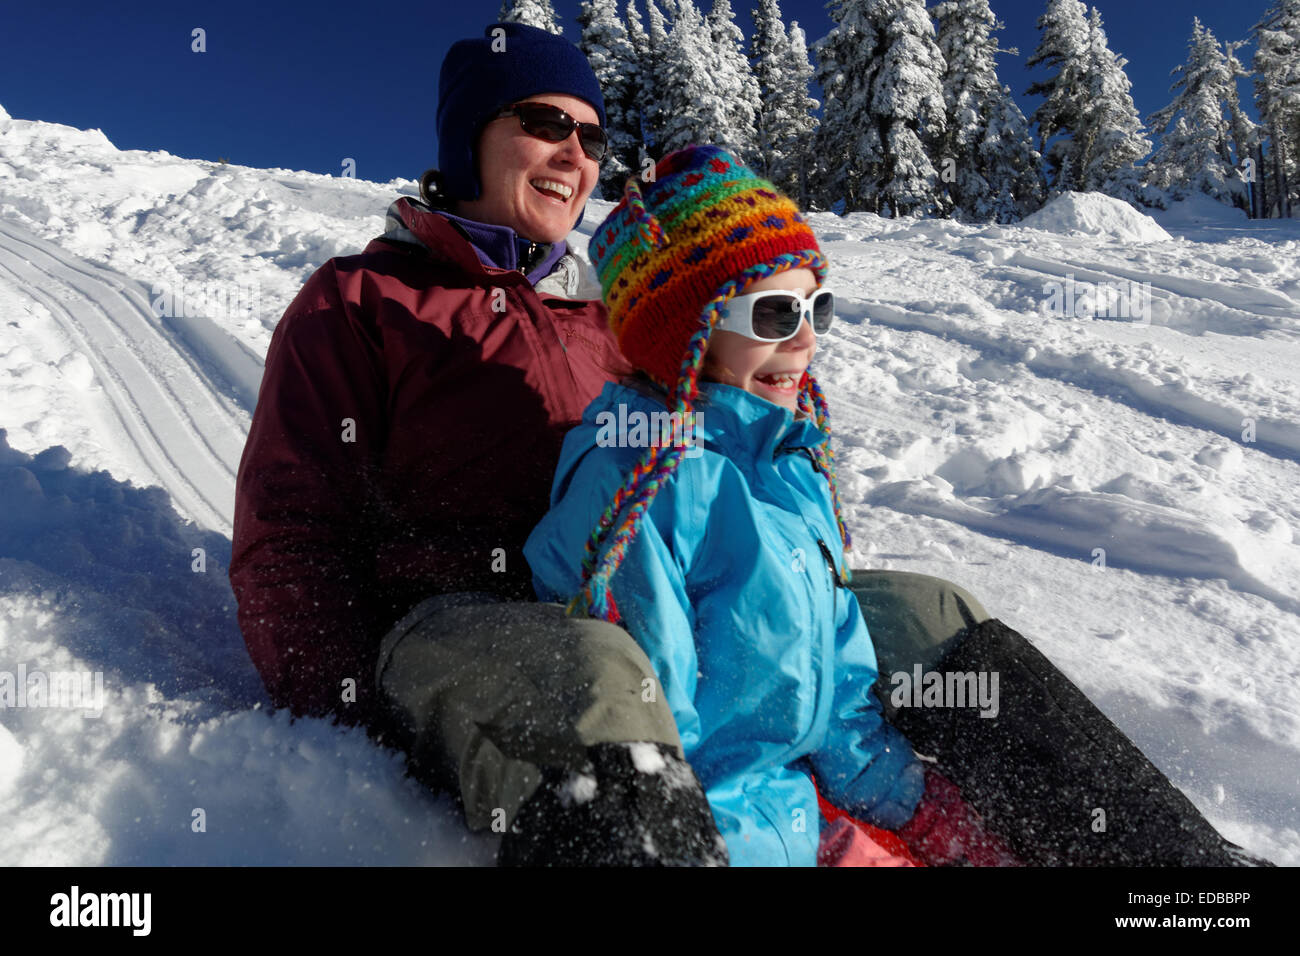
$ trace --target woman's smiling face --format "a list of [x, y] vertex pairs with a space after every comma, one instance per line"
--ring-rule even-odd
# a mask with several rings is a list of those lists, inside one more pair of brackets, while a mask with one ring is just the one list
[[[816, 350], [816, 336], [806, 319], [795, 336], [782, 342], [764, 343], [726, 330], [715, 330], [710, 337], [703, 373], [706, 379], [737, 387], [796, 412], [799, 383]], [[796, 292], [807, 298], [817, 289], [816, 276], [810, 268], [799, 268], [767, 277], [748, 287], [744, 293], [775, 290]]]
[[[550, 244], [566, 239], [597, 182], [600, 166], [582, 151], [576, 130], [561, 143], [553, 143], [525, 133], [517, 116], [508, 116], [488, 122], [480, 134], [477, 151], [481, 198], [457, 203], [454, 212], [468, 219], [511, 227], [520, 237]], [[543, 103], [558, 107], [580, 122], [599, 123], [594, 107], [579, 98], [563, 94], [542, 94], [519, 101]]]

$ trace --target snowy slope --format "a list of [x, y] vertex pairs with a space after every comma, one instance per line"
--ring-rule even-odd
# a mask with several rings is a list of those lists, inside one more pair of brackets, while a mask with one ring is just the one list
[[[813, 364], [829, 393], [856, 564], [934, 573], [960, 582], [1061, 666], [1229, 838], [1280, 863], [1300, 864], [1300, 510], [1292, 491], [1300, 482], [1300, 223], [1250, 223], [1215, 205], [1187, 204], [1152, 219], [1097, 196], [1069, 196], [1019, 228], [815, 214], [845, 319]], [[218, 165], [114, 148], [99, 132], [7, 118], [0, 112], [0, 672], [103, 672], [102, 712], [49, 707], [0, 708], [0, 823], [6, 863], [459, 863], [491, 860], [492, 840], [464, 835], [446, 804], [403, 777], [401, 760], [356, 732], [265, 713], [262, 689], [242, 647], [226, 576], [234, 479], [270, 331], [303, 280], [327, 257], [356, 251], [381, 230], [385, 205], [413, 183], [378, 184], [293, 172]], [[198, 315], [157, 315], [158, 290], [207, 290]], [[1148, 317], [1114, 316], [1103, 290], [1119, 290]], [[610, 205], [593, 201], [575, 243], [579, 247]], [[245, 308], [223, 307], [213, 291], [243, 294]]]

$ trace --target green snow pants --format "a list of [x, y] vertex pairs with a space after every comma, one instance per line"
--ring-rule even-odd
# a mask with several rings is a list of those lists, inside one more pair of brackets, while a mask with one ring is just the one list
[[[625, 630], [605, 622], [565, 617], [562, 605], [502, 601], [491, 594], [465, 593], [434, 596], [415, 607], [383, 640], [375, 676], [413, 773], [430, 787], [459, 797], [470, 829], [504, 829], [539, 785], [541, 765], [579, 770], [585, 760], [585, 748], [598, 743], [646, 741], [671, 745], [682, 755], [680, 737], [648, 659]], [[967, 626], [989, 617], [976, 599], [950, 582], [920, 574], [888, 571], [856, 571], [851, 585], [862, 605], [884, 674], [937, 658], [941, 644]]]
[[644, 741], [670, 745], [683, 757], [679, 734], [647, 656], [623, 629], [603, 621], [566, 617], [564, 605], [502, 601], [491, 594], [465, 593], [434, 596], [416, 607], [383, 639], [376, 675], [381, 697], [395, 722], [413, 774], [434, 789], [459, 796], [470, 829], [503, 831], [540, 784], [542, 765], [577, 771], [585, 765], [587, 747], [601, 743]]
[[882, 570], [853, 570], [850, 587], [858, 598], [876, 653], [878, 671], [883, 677], [894, 671], [910, 670], [918, 662], [927, 670], [939, 660], [952, 638], [991, 617], [969, 592], [949, 581], [918, 573]]

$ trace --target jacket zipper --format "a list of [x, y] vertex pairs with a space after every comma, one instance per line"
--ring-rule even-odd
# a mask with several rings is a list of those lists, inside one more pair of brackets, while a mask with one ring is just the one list
[[818, 545], [829, 567], [831, 578], [831, 584], [833, 596], [833, 612], [832, 625], [837, 617], [837, 609], [838, 589], [840, 585], [838, 570], [834, 561], [831, 551], [822, 538], [818, 537], [817, 541]]
[[[538, 247], [536, 242], [530, 240], [524, 255], [524, 262], [518, 267], [517, 271], [526, 278], [528, 274], [527, 270]], [[562, 351], [567, 355], [567, 345], [564, 341], [554, 320], [552, 318], [551, 324], [553, 333], [561, 347]]]
[[[835, 629], [835, 621], [838, 616], [838, 596], [839, 576], [831, 551], [819, 535], [816, 540], [820, 551], [827, 563], [831, 577], [832, 601], [833, 606], [829, 646], [826, 640], [822, 640], [820, 651], [822, 659], [817, 676], [817, 695], [811, 727], [793, 746], [791, 752], [797, 752], [801, 750], [820, 721], [823, 709], [830, 707], [834, 697], [833, 666], [833, 648]], [[800, 452], [807, 453], [816, 471], [816, 460], [809, 448], [792, 446], [782, 443], [774, 450], [773, 463], [782, 454]], [[830, 687], [825, 686], [829, 675]]]

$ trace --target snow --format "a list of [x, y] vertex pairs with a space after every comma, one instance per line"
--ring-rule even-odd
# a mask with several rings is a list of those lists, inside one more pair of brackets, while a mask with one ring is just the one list
[[559, 793], [561, 804], [566, 807], [570, 807], [580, 804], [589, 802], [595, 798], [598, 792], [597, 781], [594, 776], [578, 772], [572, 772], [560, 786]]
[[1041, 209], [1023, 219], [1019, 225], [1067, 236], [1080, 234], [1103, 237], [1123, 242], [1138, 243], [1167, 241], [1172, 238], [1154, 219], [1140, 212], [1127, 202], [1099, 193], [1067, 192], [1051, 200]]
[[666, 768], [667, 764], [663, 756], [655, 745], [647, 742], [637, 742], [629, 745], [629, 749], [634, 766], [639, 772], [647, 774], [658, 774]]
[[[1279, 863], [1300, 864], [1300, 504], [1300, 222], [1249, 222], [1228, 208], [1196, 199], [1147, 216], [1115, 200], [1089, 194], [1063, 197], [1021, 227], [814, 213], [842, 317], [814, 360], [834, 417], [842, 501], [855, 544], [852, 566], [912, 570], [953, 579], [1044, 652], [1152, 759], [1226, 837]], [[329, 256], [356, 252], [381, 231], [386, 204], [415, 186], [219, 164], [115, 148], [100, 134], [0, 114], [0, 663], [0, 673], [100, 674], [102, 712], [51, 706], [0, 707], [0, 821], [8, 863], [49, 864], [491, 863], [494, 838], [467, 834], [448, 799], [430, 794], [404, 774], [402, 758], [357, 731], [271, 713], [241, 640], [227, 578], [234, 479], [271, 330], [303, 280]], [[1141, 289], [1146, 317], [1109, 316], [1097, 291]], [[157, 315], [158, 286], [194, 294], [200, 315]], [[1049, 290], [1072, 283], [1087, 291], [1082, 309], [1052, 311]], [[594, 200], [574, 241], [579, 251], [610, 206]]]

